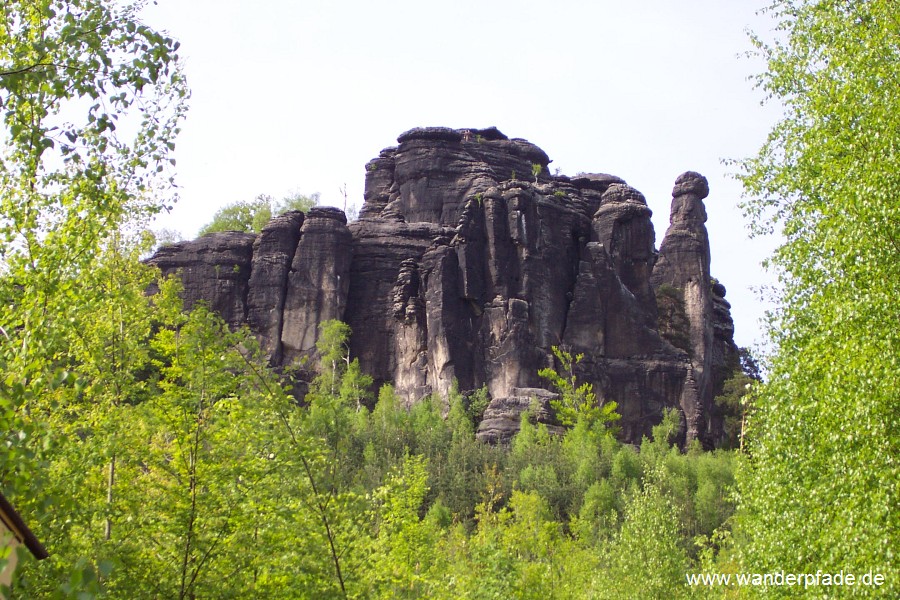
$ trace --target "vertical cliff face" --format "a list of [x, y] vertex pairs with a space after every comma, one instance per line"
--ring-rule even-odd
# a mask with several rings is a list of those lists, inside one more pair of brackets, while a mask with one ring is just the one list
[[251, 234], [232, 232], [225, 232], [205, 236], [193, 241], [184, 241], [161, 248], [148, 262], [160, 268], [163, 274], [180, 273], [183, 284], [183, 298], [186, 309], [190, 309], [198, 302], [203, 301], [233, 328], [238, 328], [247, 321], [247, 301], [254, 245], [258, 237]]
[[247, 324], [259, 337], [262, 349], [273, 364], [280, 364], [283, 358], [282, 345], [282, 334], [285, 312], [285, 303], [292, 263], [299, 241], [305, 214], [298, 211], [292, 211], [276, 217], [266, 225], [254, 242], [247, 302]]
[[[733, 353], [733, 327], [723, 289], [711, 281], [703, 199], [709, 192], [704, 177], [686, 172], [676, 181], [670, 227], [657, 254], [650, 211], [643, 196], [617, 177], [607, 175], [549, 176], [547, 154], [525, 140], [509, 139], [494, 128], [481, 130], [413, 129], [367, 164], [365, 202], [358, 221], [348, 226], [340, 210], [315, 208], [306, 215], [290, 212], [273, 220], [258, 237], [234, 233], [216, 234], [163, 249], [150, 261], [169, 273], [181, 269], [188, 304], [203, 298], [233, 326], [248, 323], [275, 366], [288, 366], [313, 353], [319, 322], [340, 317], [352, 327], [351, 352], [378, 383], [393, 382], [398, 393], [410, 404], [429, 394], [446, 394], [455, 380], [462, 391], [487, 386], [492, 399], [478, 433], [483, 440], [506, 441], [517, 430], [519, 413], [536, 397], [542, 408], [538, 416], [552, 424], [548, 393], [536, 372], [553, 364], [553, 345], [586, 355], [577, 374], [593, 384], [600, 398], [619, 402], [624, 439], [638, 442], [660, 418], [664, 407], [680, 407], [685, 416], [685, 437], [711, 443], [722, 425], [714, 416], [712, 396]], [[228, 278], [213, 278], [228, 270]]]
[[281, 364], [291, 364], [306, 356], [311, 356], [315, 349], [319, 324], [329, 319], [342, 319], [346, 305], [352, 256], [352, 240], [345, 215], [338, 208], [316, 207], [310, 210], [300, 229], [299, 241], [295, 250], [284, 293], [283, 322], [281, 332]]

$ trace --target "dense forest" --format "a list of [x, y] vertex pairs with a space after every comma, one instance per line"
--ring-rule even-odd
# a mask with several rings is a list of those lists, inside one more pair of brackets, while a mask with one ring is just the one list
[[[107, 0], [11, 0], [0, 7], [0, 103], [3, 113], [0, 195], [0, 487], [51, 553], [43, 562], [22, 557], [8, 598], [508, 598], [895, 597], [899, 593], [900, 321], [900, 11], [892, 1], [775, 0], [770, 7], [781, 25], [777, 42], [751, 37], [749, 43], [768, 63], [755, 83], [786, 109], [757, 155], [734, 166], [748, 193], [745, 211], [757, 234], [778, 230], [783, 242], [769, 261], [783, 284], [768, 327], [774, 351], [764, 359], [765, 383], [750, 368], [725, 386], [733, 449], [709, 451], [674, 444], [680, 416], [672, 411], [638, 447], [617, 441], [615, 404], [598, 405], [591, 389], [572, 375], [578, 358], [557, 348], [557, 367], [540, 373], [560, 393], [554, 407], [563, 427], [550, 431], [527, 411], [509, 447], [479, 443], [473, 435], [486, 404], [485, 391], [434, 397], [408, 407], [386, 385], [376, 393], [346, 346], [350, 328], [336, 320], [322, 324], [317, 362], [302, 403], [292, 393], [289, 374], [272, 372], [248, 331], [232, 331], [203, 306], [184, 312], [177, 280], [165, 280], [140, 260], [155, 243], [148, 231], [154, 216], [175, 201], [173, 149], [189, 96], [176, 41], [142, 24], [138, 6]], [[698, 574], [734, 576], [729, 582], [692, 580]], [[738, 574], [770, 577], [741, 584]]]

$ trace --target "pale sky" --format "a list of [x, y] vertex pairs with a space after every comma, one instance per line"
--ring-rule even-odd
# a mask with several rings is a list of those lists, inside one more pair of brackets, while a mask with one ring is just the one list
[[750, 239], [738, 205], [742, 191], [722, 159], [747, 157], [759, 147], [778, 115], [777, 107], [763, 106], [748, 77], [764, 67], [758, 60], [738, 57], [750, 49], [746, 28], [767, 33], [771, 22], [755, 14], [765, 0], [476, 1], [352, 0], [160, 0], [146, 11], [144, 20], [179, 40], [193, 99], [175, 153], [182, 201], [157, 224], [191, 238], [221, 205], [267, 193], [279, 198], [290, 192], [320, 193], [322, 204], [342, 206], [341, 187], [346, 184], [350, 202], [361, 206], [366, 163], [405, 131], [417, 126], [497, 127], [508, 136], [525, 138], [544, 149], [562, 173], [603, 172], [617, 175], [644, 193], [653, 212], [658, 246], [667, 228], [673, 181], [682, 171], [695, 170], [709, 178], [711, 192], [706, 201], [714, 275], [727, 287], [739, 346], [762, 342], [759, 321], [766, 307], [754, 290], [774, 280], [759, 265], [775, 245], [775, 239]]

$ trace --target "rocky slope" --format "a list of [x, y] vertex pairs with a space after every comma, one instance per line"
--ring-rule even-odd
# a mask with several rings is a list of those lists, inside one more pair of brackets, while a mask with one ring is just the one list
[[665, 407], [679, 407], [684, 415], [684, 439], [698, 439], [710, 448], [722, 434], [712, 399], [735, 360], [733, 329], [724, 287], [711, 278], [704, 200], [709, 191], [705, 177], [691, 171], [676, 178], [669, 228], [657, 252], [651, 213], [642, 194], [612, 175], [551, 176], [548, 155], [524, 139], [509, 139], [495, 128], [480, 130], [423, 128], [410, 130], [366, 165], [365, 203], [358, 221], [348, 224], [341, 210], [317, 207], [304, 214], [290, 212], [273, 219], [259, 235], [221, 233], [163, 248], [149, 261], [168, 273], [181, 272], [187, 305], [203, 299], [234, 327], [248, 324], [275, 366], [295, 365], [314, 352], [319, 322], [338, 317], [352, 326], [351, 352], [377, 383], [391, 382], [410, 404], [431, 393], [446, 394], [455, 380], [463, 391], [487, 386], [492, 399], [477, 434], [486, 441], [507, 441], [518, 428], [518, 415], [537, 397], [540, 419], [552, 423], [553, 417], [538, 369], [553, 365], [552, 345], [585, 355], [577, 373], [592, 384], [601, 399], [618, 401], [623, 438], [636, 443], [658, 422]]

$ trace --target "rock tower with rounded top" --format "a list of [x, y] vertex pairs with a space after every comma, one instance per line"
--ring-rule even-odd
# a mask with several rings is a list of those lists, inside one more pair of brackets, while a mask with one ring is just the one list
[[638, 443], [661, 418], [663, 409], [677, 406], [684, 416], [683, 438], [713, 447], [723, 434], [713, 399], [737, 358], [725, 289], [710, 277], [710, 256], [703, 199], [710, 193], [705, 177], [690, 171], [676, 178], [669, 228], [657, 252], [650, 210], [643, 195], [619, 178], [608, 174], [550, 175], [548, 154], [526, 140], [509, 138], [496, 129], [454, 129], [433, 127], [412, 129], [367, 164], [364, 204], [358, 221], [348, 224], [341, 210], [322, 207], [277, 216], [258, 234], [220, 233], [162, 248], [150, 261], [167, 273], [181, 272], [187, 305], [203, 299], [234, 328], [246, 323], [257, 336], [274, 367], [297, 365], [314, 354], [319, 323], [336, 317], [351, 325], [350, 352], [377, 384], [392, 382], [403, 400], [411, 404], [432, 393], [446, 396], [454, 382], [465, 392], [486, 386], [492, 399], [477, 430], [480, 440], [505, 443], [517, 431], [521, 412], [537, 400], [539, 419], [554, 424], [549, 392], [537, 372], [553, 364], [553, 345], [585, 356], [576, 368], [579, 377], [592, 383], [599, 398], [618, 402], [623, 440]]

